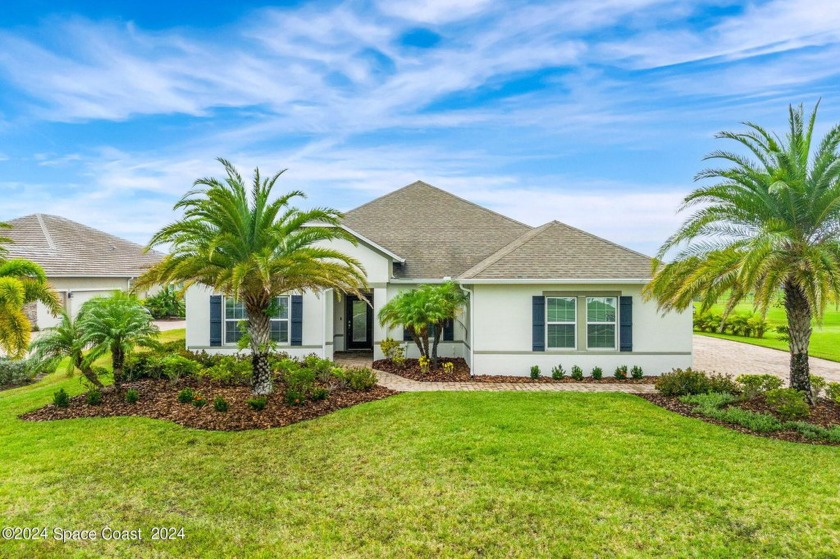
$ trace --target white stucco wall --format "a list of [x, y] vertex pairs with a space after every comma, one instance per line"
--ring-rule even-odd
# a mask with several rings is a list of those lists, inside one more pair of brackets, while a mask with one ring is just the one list
[[[574, 364], [582, 367], [586, 375], [596, 366], [600, 366], [607, 377], [620, 365], [641, 366], [647, 374], [659, 374], [675, 367], [686, 367], [692, 364], [692, 319], [690, 310], [683, 313], [669, 313], [663, 316], [657, 312], [655, 303], [642, 301], [640, 285], [484, 285], [472, 285], [474, 296], [472, 308], [473, 318], [473, 373], [478, 374], [499, 374], [528, 376], [531, 365], [539, 365], [544, 375], [550, 374], [552, 366], [561, 364], [568, 372]], [[614, 292], [633, 297], [633, 352], [590, 350], [585, 349], [585, 340], [578, 340], [578, 349], [574, 351], [562, 350], [532, 351], [532, 297], [546, 292], [573, 292], [577, 295], [586, 296], [587, 292], [594, 293]], [[578, 321], [586, 319], [578, 314]]]
[[[72, 278], [65, 278], [48, 278], [49, 283], [58, 294], [60, 299], [64, 301], [65, 308], [71, 316], [75, 317], [84, 302], [95, 297], [108, 296], [117, 290], [126, 290], [130, 287], [128, 278], [92, 278], [88, 277]], [[37, 324], [40, 329], [50, 328], [59, 324], [59, 318], [53, 315], [40, 301], [36, 304], [37, 314]]]

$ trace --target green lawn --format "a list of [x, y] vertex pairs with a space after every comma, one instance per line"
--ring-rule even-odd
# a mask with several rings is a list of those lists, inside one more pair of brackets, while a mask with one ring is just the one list
[[[60, 385], [75, 393], [82, 389], [78, 381], [56, 373], [33, 385], [0, 393], [0, 506], [4, 525], [74, 529], [143, 529], [144, 542], [0, 542], [1, 557], [438, 557], [840, 557], [840, 448], [799, 445], [749, 436], [667, 412], [631, 395], [579, 393], [421, 393], [400, 395], [285, 428], [237, 433], [203, 432], [144, 418], [82, 419], [48, 423], [22, 422], [15, 416], [45, 404]], [[152, 526], [184, 527], [185, 539], [169, 542], [149, 540]]]
[[[809, 352], [812, 356], [840, 362], [840, 310], [830, 307], [826, 311], [822, 325], [814, 325]], [[748, 338], [726, 334], [695, 332], [703, 335], [720, 338], [787, 351], [788, 347], [787, 343], [779, 339], [779, 335], [775, 331], [775, 326], [786, 325], [786, 316], [783, 307], [771, 307], [768, 312], [767, 319], [771, 327], [764, 338]], [[742, 303], [737, 306], [734, 312], [740, 314], [753, 314], [754, 310], [751, 303]], [[711, 308], [712, 312], [720, 314], [724, 311], [724, 304], [718, 304]]]

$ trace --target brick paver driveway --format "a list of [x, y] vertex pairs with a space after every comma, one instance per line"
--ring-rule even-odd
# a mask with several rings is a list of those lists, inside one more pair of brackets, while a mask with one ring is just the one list
[[[694, 335], [694, 369], [717, 372], [734, 375], [746, 373], [759, 374], [774, 374], [786, 380], [789, 374], [789, 352], [700, 335]], [[811, 373], [823, 377], [829, 381], [840, 382], [840, 363], [812, 357], [810, 361]]]

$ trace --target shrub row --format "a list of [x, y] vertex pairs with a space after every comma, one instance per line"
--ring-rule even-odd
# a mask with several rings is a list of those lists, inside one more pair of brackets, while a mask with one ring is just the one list
[[721, 314], [709, 312], [704, 313], [696, 313], [693, 319], [694, 329], [705, 332], [721, 332], [744, 337], [750, 337], [763, 338], [769, 326], [765, 318], [758, 313], [751, 315], [736, 314], [728, 316], [725, 320]]
[[13, 360], [0, 357], [0, 387], [15, 386], [25, 384], [31, 381], [38, 373], [42, 368], [43, 363], [36, 359], [32, 358]]
[[[615, 379], [627, 379], [628, 375], [635, 379], [643, 378], [644, 374], [642, 367], [637, 366], [633, 366], [630, 370], [626, 364], [615, 368], [614, 375]], [[560, 380], [566, 376], [566, 372], [562, 365], [552, 366], [551, 375], [554, 380]], [[583, 369], [575, 364], [570, 371], [569, 376], [575, 380], [581, 381], [584, 377]], [[542, 373], [539, 366], [535, 365], [530, 368], [530, 375], [532, 379], [539, 379]], [[603, 378], [603, 371], [601, 367], [596, 366], [591, 371], [592, 378], [596, 380]]]

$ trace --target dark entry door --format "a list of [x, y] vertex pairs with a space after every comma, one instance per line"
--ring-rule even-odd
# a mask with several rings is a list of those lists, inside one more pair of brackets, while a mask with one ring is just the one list
[[373, 349], [373, 309], [368, 303], [355, 296], [347, 296], [346, 318], [347, 326], [347, 332], [346, 345], [347, 349]]

